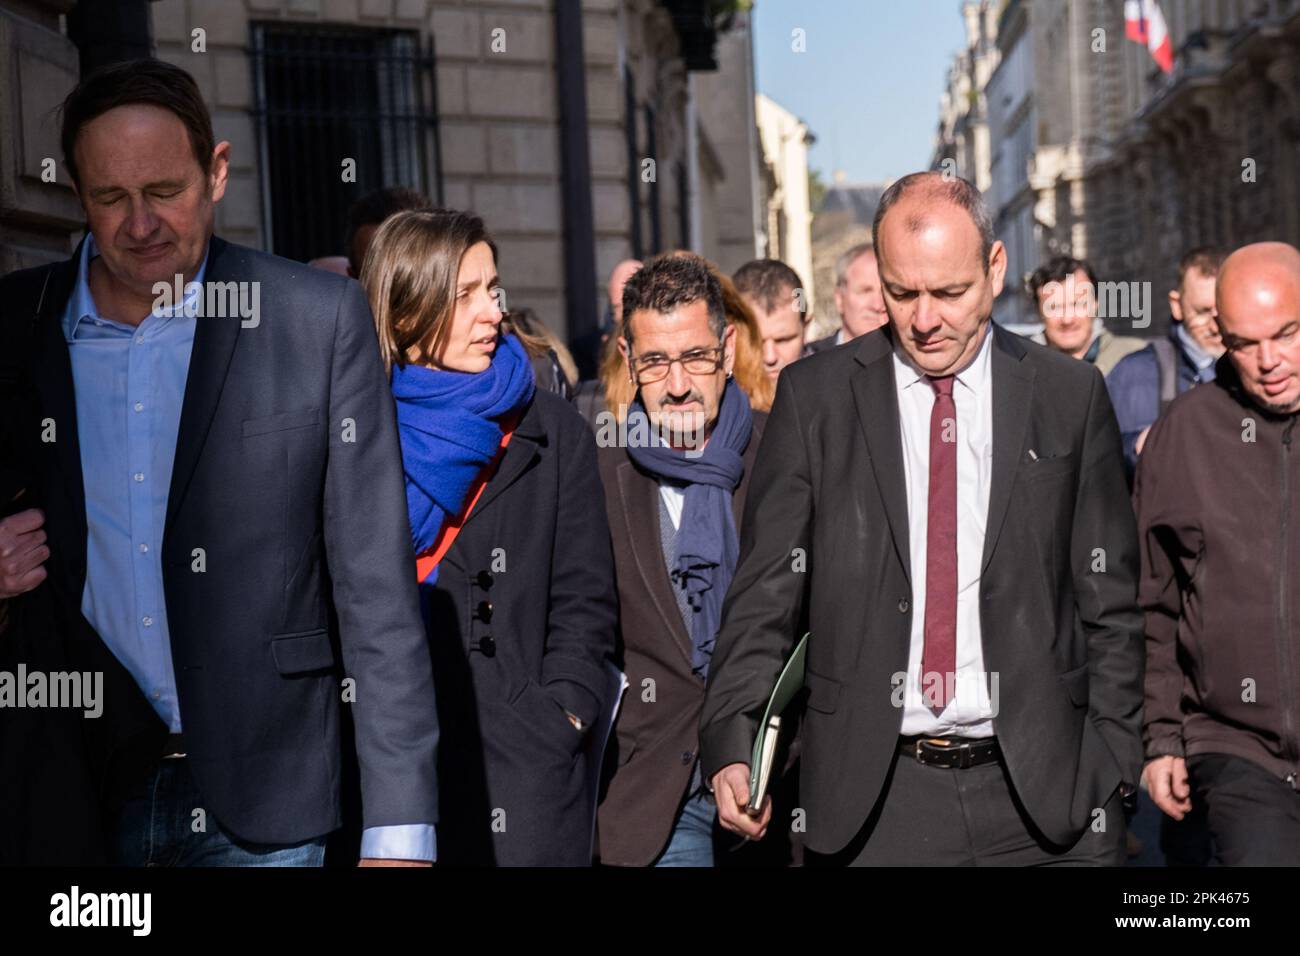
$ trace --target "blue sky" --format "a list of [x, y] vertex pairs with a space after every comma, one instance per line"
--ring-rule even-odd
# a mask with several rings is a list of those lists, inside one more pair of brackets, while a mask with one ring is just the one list
[[[929, 166], [938, 118], [938, 105], [952, 55], [965, 44], [960, 0], [756, 0], [754, 7], [754, 42], [758, 90], [803, 119], [817, 137], [808, 161], [829, 184], [833, 169], [842, 169], [850, 182], [882, 181]], [[792, 30], [805, 30], [806, 53], [792, 52]]]

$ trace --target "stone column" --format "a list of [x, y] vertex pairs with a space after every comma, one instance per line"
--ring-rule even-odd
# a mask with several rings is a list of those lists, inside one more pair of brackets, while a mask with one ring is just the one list
[[78, 50], [64, 33], [61, 18], [73, 9], [73, 0], [30, 0], [20, 3], [0, 0], [0, 274], [68, 257], [84, 222], [61, 156], [56, 108], [78, 80]]

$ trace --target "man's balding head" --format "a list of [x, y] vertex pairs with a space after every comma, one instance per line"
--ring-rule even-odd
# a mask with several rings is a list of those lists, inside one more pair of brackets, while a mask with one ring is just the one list
[[918, 173], [902, 178], [887, 190], [876, 213], [873, 230], [885, 306], [899, 346], [922, 373], [932, 376], [950, 376], [965, 367], [978, 351], [991, 316], [993, 299], [1001, 291], [1006, 267], [1006, 256], [1002, 243], [994, 241], [990, 216], [980, 192], [967, 180], [948, 178], [938, 173]]
[[908, 230], [915, 232], [923, 228], [927, 221], [926, 210], [945, 204], [957, 206], [967, 213], [980, 236], [980, 254], [986, 270], [995, 239], [991, 213], [978, 188], [965, 178], [948, 176], [940, 172], [931, 171], [910, 174], [893, 183], [882, 196], [873, 220], [873, 247], [879, 248], [881, 223], [890, 209], [908, 199], [914, 200], [907, 218]]
[[1219, 274], [1216, 293], [1218, 320], [1224, 343], [1245, 390], [1260, 407], [1277, 414], [1290, 414], [1300, 411], [1300, 250], [1281, 242], [1263, 242], [1242, 247], [1225, 260]]

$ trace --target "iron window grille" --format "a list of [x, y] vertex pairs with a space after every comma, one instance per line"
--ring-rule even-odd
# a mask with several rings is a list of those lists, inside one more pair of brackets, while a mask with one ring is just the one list
[[[402, 186], [418, 189], [442, 203], [433, 40], [414, 32], [278, 22], [253, 22], [251, 32], [263, 232], [266, 247], [279, 255], [303, 261], [320, 256], [342, 254], [347, 211], [352, 201], [377, 189]], [[355, 181], [344, 181], [344, 162], [355, 159]]]

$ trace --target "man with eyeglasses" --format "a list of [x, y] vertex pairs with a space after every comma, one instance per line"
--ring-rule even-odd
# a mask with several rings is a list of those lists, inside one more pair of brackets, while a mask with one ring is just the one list
[[616, 725], [616, 753], [607, 758], [608, 787], [597, 817], [601, 863], [624, 866], [714, 866], [715, 803], [703, 780], [698, 759], [698, 727], [715, 635], [720, 624], [722, 602], [736, 565], [743, 502], [765, 415], [750, 410], [748, 399], [732, 377], [736, 331], [726, 323], [721, 286], [704, 259], [691, 255], [674, 255], [653, 260], [633, 275], [623, 290], [624, 333], [618, 344], [637, 392], [618, 444], [598, 435], [599, 462], [611, 530], [620, 603], [620, 660], [630, 685]]
[[1286, 243], [1270, 242], [1245, 246], [1227, 258], [1220, 269], [1216, 301], [1225, 354], [1218, 362], [1215, 381], [1179, 396], [1150, 430], [1137, 470], [1134, 495], [1141, 548], [1140, 603], [1145, 613], [1146, 649], [1143, 780], [1157, 806], [1175, 821], [1204, 809], [1219, 865], [1296, 865], [1300, 859], [1300, 625], [1300, 428], [1300, 251]]
[[1216, 360], [1223, 355], [1224, 349], [1216, 321], [1215, 299], [1217, 278], [1225, 253], [1213, 247], [1198, 247], [1187, 252], [1179, 262], [1177, 288], [1168, 293], [1172, 321], [1167, 338], [1155, 339], [1144, 348], [1123, 357], [1107, 375], [1107, 385], [1120, 428], [1127, 468], [1131, 479], [1150, 427], [1176, 396], [1199, 384], [1214, 381]]

